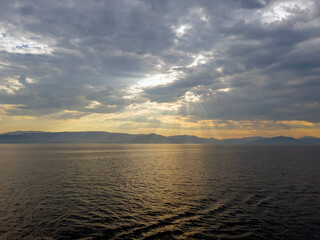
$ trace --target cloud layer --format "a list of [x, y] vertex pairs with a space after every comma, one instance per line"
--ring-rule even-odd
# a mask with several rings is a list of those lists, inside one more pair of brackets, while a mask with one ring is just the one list
[[[16, 117], [53, 120], [82, 119], [95, 116], [103, 117], [104, 121], [124, 122], [118, 129], [149, 127], [153, 129], [166, 124], [166, 118], [178, 118], [180, 122], [197, 123], [199, 128], [203, 122], [216, 123], [205, 126], [220, 129], [223, 123], [231, 129], [239, 123], [252, 122], [256, 125], [264, 121], [273, 122], [275, 129], [280, 125], [275, 122], [289, 123], [284, 127], [292, 127], [292, 122], [305, 122], [317, 125], [320, 119], [320, 2], [316, 0], [271, 1], [267, 0], [200, 1], [176, 0], [151, 1], [135, 0], [102, 1], [1, 1], [0, 18], [0, 111], [3, 121]], [[173, 123], [171, 128], [178, 127]]]

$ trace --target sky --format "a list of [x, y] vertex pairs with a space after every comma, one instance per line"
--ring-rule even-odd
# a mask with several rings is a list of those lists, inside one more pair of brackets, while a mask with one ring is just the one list
[[103, 131], [142, 134], [156, 133], [168, 136], [182, 134], [195, 135], [201, 137], [228, 138], [258, 136], [272, 137], [281, 135], [297, 137], [308, 136], [320, 137], [320, 0], [314, 0], [118, 0], [93, 1], [81, 0], [23, 0], [0, 0], [0, 133], [22, 130], [47, 131]]

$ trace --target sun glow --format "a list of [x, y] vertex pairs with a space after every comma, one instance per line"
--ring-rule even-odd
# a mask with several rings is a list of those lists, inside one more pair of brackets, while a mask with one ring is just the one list
[[164, 85], [169, 84], [173, 82], [179, 78], [179, 75], [180, 77], [182, 73], [173, 71], [173, 72], [166, 74], [147, 75], [145, 79], [144, 79], [138, 83], [138, 86], [142, 88], [154, 87]]

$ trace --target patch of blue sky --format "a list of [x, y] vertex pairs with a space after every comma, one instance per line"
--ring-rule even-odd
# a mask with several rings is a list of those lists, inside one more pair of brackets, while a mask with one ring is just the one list
[[27, 44], [22, 44], [18, 46], [15, 47], [18, 49], [27, 48], [30, 46]]

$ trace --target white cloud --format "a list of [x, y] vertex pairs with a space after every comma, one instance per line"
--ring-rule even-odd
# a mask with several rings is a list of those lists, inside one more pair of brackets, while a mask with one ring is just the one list
[[312, 0], [292, 0], [288, 1], [276, 1], [272, 4], [270, 6], [262, 15], [262, 22], [265, 23], [271, 23], [285, 20], [299, 13], [304, 13], [305, 15], [308, 11], [312, 11], [314, 4]]
[[5, 51], [10, 53], [29, 54], [51, 54], [54, 50], [53, 45], [53, 40], [50, 41], [34, 34], [20, 32], [19, 29], [15, 28], [9, 30], [3, 28], [1, 29], [0, 44], [0, 51]]
[[181, 37], [185, 34], [190, 30], [192, 26], [189, 24], [182, 24], [184, 25], [174, 26], [172, 28], [177, 36], [180, 38]]
[[12, 95], [14, 94], [22, 88], [24, 87], [23, 84], [20, 83], [19, 80], [18, 80], [14, 78], [5, 78], [0, 80], [0, 93], [1, 91], [1, 90], [7, 93], [8, 94]]
[[98, 107], [102, 104], [96, 101], [91, 101], [89, 105], [87, 106], [86, 107], [86, 108], [91, 109], [93, 109]]

